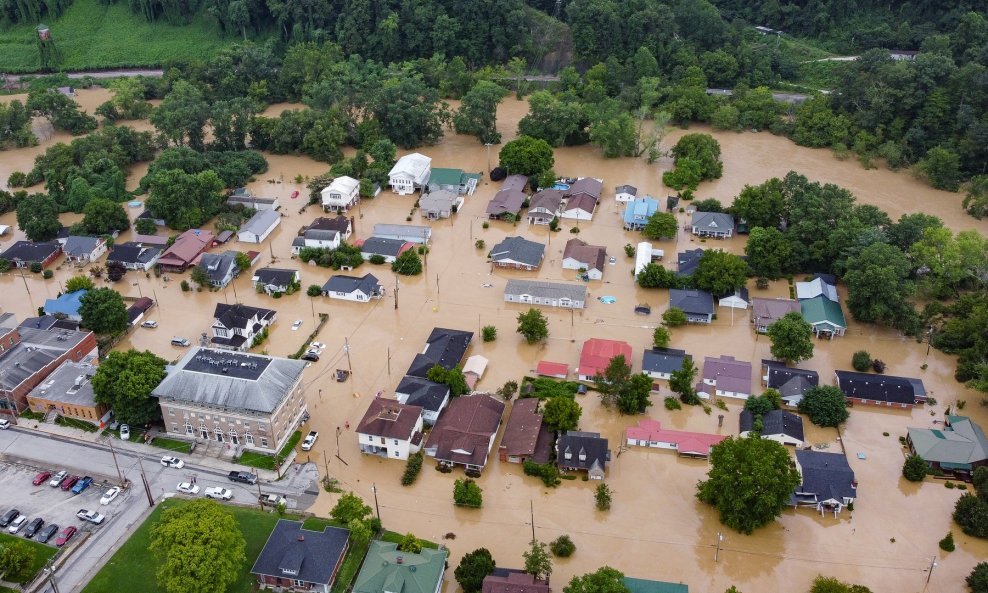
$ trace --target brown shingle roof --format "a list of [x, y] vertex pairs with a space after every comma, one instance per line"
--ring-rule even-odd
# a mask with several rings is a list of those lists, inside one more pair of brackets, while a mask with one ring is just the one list
[[533, 575], [517, 570], [496, 569], [495, 573], [485, 577], [482, 586], [482, 593], [549, 593], [550, 589], [548, 582], [535, 579]]
[[421, 406], [404, 405], [395, 400], [380, 398], [375, 398], [371, 402], [366, 413], [356, 429], [358, 433], [367, 434], [389, 438], [396, 438], [404, 440], [409, 440], [413, 438], [413, 432], [418, 420], [421, 416], [422, 410]]
[[565, 193], [567, 197], [574, 197], [580, 194], [584, 194], [593, 197], [595, 202], [600, 198], [603, 186], [602, 181], [589, 177], [579, 178], [575, 183], [573, 183]]
[[590, 245], [580, 239], [574, 238], [566, 242], [563, 254], [563, 258], [572, 258], [581, 263], [586, 264], [587, 269], [603, 270], [606, 257], [606, 247], [600, 246]]
[[450, 461], [456, 463], [482, 466], [486, 464], [491, 438], [498, 431], [505, 404], [487, 395], [474, 395], [454, 398], [439, 418], [426, 443], [426, 449], [436, 449], [435, 457], [440, 460]]
[[500, 446], [504, 449], [506, 454], [510, 456], [532, 456], [536, 454], [540, 433], [548, 431], [542, 421], [542, 416], [538, 411], [539, 400], [535, 398], [523, 398], [515, 401], [502, 438]]
[[579, 209], [589, 213], [593, 213], [595, 209], [598, 199], [589, 194], [580, 194], [569, 198], [564, 211], [574, 210]]

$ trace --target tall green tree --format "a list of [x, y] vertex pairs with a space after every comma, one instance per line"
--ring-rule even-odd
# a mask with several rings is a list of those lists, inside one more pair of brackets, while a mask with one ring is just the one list
[[642, 230], [642, 235], [647, 238], [654, 239], [672, 238], [676, 236], [678, 224], [674, 214], [658, 211], [650, 216], [645, 226]]
[[54, 201], [45, 194], [30, 194], [18, 200], [16, 210], [16, 217], [19, 228], [24, 231], [27, 238], [32, 241], [49, 241], [55, 238], [62, 226], [58, 217], [58, 208]]
[[554, 157], [552, 147], [544, 140], [525, 136], [521, 136], [516, 139], [506, 143], [501, 149], [499, 155], [500, 166], [505, 168], [509, 174], [519, 174], [529, 176], [538, 176], [552, 169], [554, 164]]
[[454, 577], [465, 593], [476, 593], [481, 591], [484, 578], [494, 572], [496, 564], [489, 550], [485, 548], [480, 548], [464, 555], [454, 572]]
[[563, 589], [563, 593], [630, 593], [624, 582], [624, 573], [608, 566], [604, 566], [593, 572], [578, 576], [574, 576]]
[[631, 374], [631, 368], [623, 355], [618, 355], [610, 359], [609, 363], [603, 372], [594, 377], [596, 389], [600, 395], [603, 406], [608, 407], [616, 403], [618, 396], [630, 380]]
[[679, 395], [682, 402], [691, 405], [698, 405], [700, 400], [695, 389], [695, 382], [698, 371], [691, 357], [687, 356], [684, 359], [680, 369], [673, 372], [670, 377], [669, 384], [670, 389]]
[[773, 279], [777, 279], [792, 269], [792, 247], [789, 241], [782, 232], [775, 228], [752, 227], [749, 233], [748, 240], [745, 246], [745, 254], [747, 258], [747, 263], [754, 275]]
[[131, 225], [126, 212], [121, 205], [106, 199], [97, 198], [89, 201], [83, 209], [84, 215], [82, 223], [85, 232], [94, 235], [110, 234], [114, 231], [126, 230]]
[[543, 420], [549, 429], [560, 432], [574, 430], [579, 427], [579, 421], [582, 414], [582, 409], [578, 402], [572, 397], [560, 396], [550, 397], [543, 405], [542, 408]]
[[443, 125], [448, 122], [450, 116], [446, 103], [440, 102], [437, 90], [428, 86], [419, 78], [412, 76], [404, 76], [399, 79], [386, 80], [373, 98], [370, 108], [375, 118], [380, 124], [383, 135], [400, 147], [409, 148], [437, 143], [443, 137]]
[[537, 580], [548, 581], [553, 569], [551, 556], [549, 554], [544, 543], [534, 539], [530, 543], [529, 549], [523, 553], [524, 565], [524, 572], [530, 574]]
[[164, 378], [166, 362], [149, 351], [139, 351], [132, 349], [125, 351], [113, 351], [100, 363], [92, 380], [95, 401], [113, 408], [115, 418], [120, 422], [135, 425], [147, 424], [158, 416], [159, 408], [157, 400], [151, 396], [152, 392]]
[[80, 313], [83, 326], [98, 334], [113, 336], [125, 330], [129, 324], [127, 314], [127, 309], [120, 294], [109, 288], [96, 288], [87, 292], [81, 299]]
[[912, 264], [903, 252], [896, 247], [882, 243], [876, 243], [865, 248], [856, 256], [849, 259], [847, 264], [848, 272], [844, 278], [848, 288], [847, 306], [855, 319], [865, 322], [878, 322], [893, 324], [903, 319], [911, 309], [907, 299], [914, 292], [914, 286], [909, 277], [912, 270]]
[[496, 124], [497, 107], [505, 93], [504, 89], [493, 82], [480, 80], [462, 99], [460, 108], [453, 118], [454, 127], [457, 133], [476, 136], [481, 143], [499, 144], [501, 140], [501, 134], [497, 131]]
[[949, 149], [938, 146], [928, 150], [925, 158], [918, 164], [918, 168], [934, 188], [950, 191], [958, 191], [962, 177], [960, 169], [960, 158], [957, 153]]
[[527, 312], [518, 314], [518, 322], [517, 333], [521, 334], [529, 344], [533, 344], [544, 341], [549, 336], [548, 325], [548, 320], [538, 309], [530, 308]]
[[771, 341], [771, 353], [773, 357], [789, 364], [795, 364], [803, 360], [807, 360], [812, 357], [814, 348], [813, 339], [813, 330], [811, 325], [803, 319], [802, 314], [797, 312], [790, 312], [767, 327], [767, 333]]
[[180, 79], [172, 87], [159, 106], [152, 111], [150, 121], [164, 137], [174, 144], [181, 146], [187, 146], [199, 151], [203, 150], [205, 145], [205, 126], [209, 120], [210, 112], [209, 104], [201, 91], [191, 83]]
[[151, 213], [157, 217], [163, 218], [170, 227], [182, 231], [199, 226], [218, 212], [222, 205], [223, 182], [214, 171], [209, 170], [193, 174], [189, 174], [177, 169], [171, 169], [158, 172], [149, 180], [149, 195], [146, 206]]
[[353, 520], [363, 521], [367, 519], [371, 516], [373, 509], [368, 505], [357, 495], [352, 492], [342, 494], [330, 512], [330, 517], [343, 523], [347, 523]]
[[747, 263], [738, 256], [719, 249], [705, 250], [696, 271], [693, 276], [693, 282], [696, 288], [708, 291], [717, 296], [728, 294], [745, 285], [749, 271]]
[[2, 544], [0, 544], [0, 577], [9, 582], [14, 582], [19, 581], [22, 574], [25, 570], [29, 568], [32, 562], [33, 555], [31, 551], [24, 542], [15, 540], [7, 540]]
[[812, 422], [819, 426], [838, 426], [848, 419], [849, 414], [844, 393], [838, 387], [827, 385], [814, 387], [807, 390], [798, 405], [799, 412], [807, 415]]
[[745, 185], [732, 204], [730, 210], [737, 218], [745, 221], [750, 228], [759, 227], [776, 229], [780, 227], [785, 207], [785, 198], [783, 194], [783, 185], [781, 180], [774, 178], [756, 186]]
[[584, 130], [588, 124], [588, 119], [585, 115], [583, 106], [579, 102], [560, 98], [547, 91], [537, 91], [528, 98], [529, 110], [518, 123], [518, 136], [526, 136], [543, 140], [553, 147], [582, 144], [588, 142]]
[[965, 582], [972, 593], [988, 593], [988, 562], [979, 562], [974, 568], [970, 574], [966, 577]]

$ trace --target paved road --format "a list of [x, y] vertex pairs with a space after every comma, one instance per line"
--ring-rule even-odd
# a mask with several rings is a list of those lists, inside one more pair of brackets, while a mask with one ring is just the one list
[[[57, 571], [58, 588], [63, 593], [74, 593], [80, 590], [149, 512], [149, 505], [141, 484], [140, 473], [142, 464], [156, 502], [166, 493], [174, 493], [176, 484], [188, 480], [195, 474], [199, 487], [220, 486], [232, 489], [236, 501], [256, 501], [258, 487], [230, 483], [221, 469], [189, 464], [181, 470], [163, 467], [158, 458], [147, 453], [117, 449], [116, 455], [121, 474], [133, 485], [121, 499], [108, 507], [107, 520]], [[97, 443], [73, 440], [61, 436], [14, 428], [0, 432], [0, 453], [9, 461], [36, 465], [40, 468], [64, 468], [91, 475], [117, 480], [117, 471], [109, 448]], [[315, 495], [305, 493], [319, 472], [313, 464], [289, 469], [284, 480], [274, 483], [266, 482], [261, 485], [262, 491], [281, 494], [296, 502], [296, 508], [305, 508], [313, 502]]]
[[[70, 72], [64, 73], [69, 79], [80, 79], [88, 77], [99, 79], [142, 76], [155, 77], [163, 76], [163, 69], [115, 69], [116, 70]], [[6, 76], [7, 80], [13, 82], [17, 82], [24, 78], [34, 78], [51, 74], [52, 73], [34, 73], [21, 75], [11, 74]]]

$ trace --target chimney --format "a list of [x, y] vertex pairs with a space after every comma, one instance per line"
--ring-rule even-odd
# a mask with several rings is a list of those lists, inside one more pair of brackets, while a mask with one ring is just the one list
[[403, 564], [403, 557], [399, 555], [399, 556], [396, 557], [396, 563], [400, 565]]
[[297, 537], [297, 541], [302, 542], [304, 542], [305, 538], [303, 534], [302, 536], [301, 534]]

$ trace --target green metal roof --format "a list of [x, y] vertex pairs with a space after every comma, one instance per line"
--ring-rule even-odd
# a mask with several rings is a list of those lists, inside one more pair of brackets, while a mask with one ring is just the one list
[[446, 551], [425, 548], [418, 554], [397, 551], [397, 544], [375, 540], [371, 542], [360, 571], [353, 585], [352, 593], [380, 593], [385, 591], [392, 593], [435, 593], [445, 569]]
[[910, 441], [914, 450], [927, 462], [937, 462], [942, 466], [968, 470], [972, 464], [988, 459], [988, 440], [980, 426], [972, 422], [968, 417], [951, 415], [946, 417], [950, 426], [938, 429], [915, 428], [911, 427], [907, 429]]
[[446, 186], [453, 185], [458, 185], [465, 183], [466, 179], [462, 169], [446, 168], [432, 168], [429, 180], [430, 184], [442, 185]]
[[801, 312], [805, 320], [812, 325], [827, 323], [836, 327], [847, 328], [845, 317], [839, 303], [833, 301], [821, 295], [810, 299], [801, 300], [800, 303]]
[[623, 582], [628, 589], [630, 593], [688, 593], [688, 585], [643, 579], [624, 577]]

